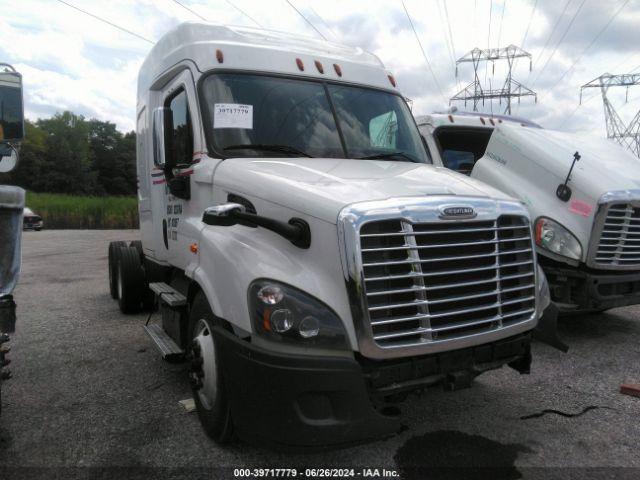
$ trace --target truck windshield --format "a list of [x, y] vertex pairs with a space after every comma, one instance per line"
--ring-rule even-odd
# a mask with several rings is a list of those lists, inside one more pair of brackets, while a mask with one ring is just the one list
[[406, 104], [399, 95], [379, 90], [307, 80], [238, 73], [210, 74], [202, 83], [205, 128], [211, 149], [226, 157], [282, 156], [286, 155], [337, 158], [371, 158], [429, 163], [417, 129]]

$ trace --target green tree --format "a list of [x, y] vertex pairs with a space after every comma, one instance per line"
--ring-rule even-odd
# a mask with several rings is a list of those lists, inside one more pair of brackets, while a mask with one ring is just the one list
[[47, 133], [45, 159], [45, 164], [48, 172], [39, 191], [86, 195], [95, 193], [95, 175], [91, 168], [88, 137], [89, 129], [84, 117], [66, 111], [51, 118], [37, 121], [38, 125]]
[[0, 174], [0, 183], [15, 184], [34, 192], [62, 193], [80, 195], [134, 195], [136, 191], [136, 136], [134, 131], [123, 135], [113, 123], [93, 119], [87, 121], [81, 116], [68, 112], [62, 112], [48, 119], [41, 119], [35, 122], [26, 121], [26, 135], [21, 147], [19, 164], [15, 171], [7, 174]]

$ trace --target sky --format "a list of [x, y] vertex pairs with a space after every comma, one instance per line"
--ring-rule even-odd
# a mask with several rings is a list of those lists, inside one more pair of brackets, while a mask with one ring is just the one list
[[[181, 22], [207, 20], [222, 24], [256, 26], [309, 36], [360, 47], [375, 53], [395, 76], [402, 94], [411, 99], [413, 112], [417, 115], [447, 109], [449, 98], [474, 79], [471, 63], [459, 64], [457, 79], [455, 61], [476, 47], [483, 49], [517, 45], [532, 54], [531, 67], [527, 58], [516, 61], [512, 77], [537, 93], [537, 103], [530, 96], [513, 105], [513, 112], [548, 127], [605, 136], [605, 125], [600, 89], [588, 89], [579, 105], [580, 86], [603, 74], [640, 73], [640, 0], [403, 0], [332, 0], [64, 0], [65, 2], [118, 25], [153, 42]], [[0, 0], [0, 61], [12, 64], [24, 76], [26, 116], [33, 121], [65, 110], [114, 123], [123, 131], [134, 130], [137, 73], [152, 43], [96, 20], [57, 0]], [[640, 109], [640, 85], [627, 90], [623, 87], [609, 89], [608, 96], [624, 122], [628, 122]], [[506, 75], [506, 61], [479, 67], [480, 79], [487, 86], [500, 87]], [[503, 113], [505, 104], [481, 105], [481, 111]], [[464, 104], [456, 101], [457, 108], [465, 109]]]

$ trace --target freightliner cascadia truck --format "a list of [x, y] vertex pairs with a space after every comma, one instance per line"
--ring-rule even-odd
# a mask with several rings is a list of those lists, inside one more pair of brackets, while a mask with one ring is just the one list
[[9, 334], [14, 333], [16, 321], [16, 306], [12, 294], [18, 280], [21, 260], [21, 241], [25, 193], [22, 188], [2, 184], [2, 174], [14, 169], [18, 160], [18, 147], [24, 136], [22, 77], [11, 65], [0, 63], [0, 412], [2, 404], [1, 391], [3, 382], [11, 377], [11, 372], [7, 367], [10, 362], [8, 356], [9, 350], [8, 343], [10, 339]]
[[544, 129], [524, 119], [452, 111], [417, 118], [420, 130], [429, 147], [433, 163], [466, 174], [524, 202], [532, 214], [538, 258], [548, 280], [553, 301], [563, 313], [598, 311], [640, 303], [640, 159], [613, 141], [588, 135], [574, 134]]
[[537, 266], [529, 215], [524, 205], [492, 187], [431, 163], [413, 117], [393, 78], [375, 56], [360, 49], [270, 31], [187, 23], [166, 34], [153, 48], [140, 69], [137, 108], [137, 163], [141, 242], [115, 242], [109, 245], [110, 289], [123, 312], [137, 312], [158, 302], [160, 311], [145, 328], [167, 360], [186, 358], [198, 415], [207, 434], [221, 444], [233, 436], [270, 445], [321, 446], [346, 443], [393, 434], [401, 426], [393, 405], [409, 392], [440, 384], [451, 390], [467, 386], [478, 373], [508, 365], [521, 373], [529, 372], [531, 334], [549, 301], [547, 285]]

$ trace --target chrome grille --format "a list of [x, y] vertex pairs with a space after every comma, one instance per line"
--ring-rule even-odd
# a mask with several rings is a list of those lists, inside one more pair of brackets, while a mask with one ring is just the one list
[[401, 220], [382, 220], [365, 223], [360, 229], [360, 249], [363, 272], [365, 301], [374, 341], [380, 348], [437, 342], [498, 329], [531, 319], [535, 311], [535, 268], [529, 221], [526, 217], [515, 215], [502, 215], [497, 220], [456, 222], [412, 223]]
[[630, 203], [612, 203], [605, 207], [604, 220], [602, 224], [594, 260], [595, 264], [600, 266], [627, 267], [640, 266], [640, 208]]

